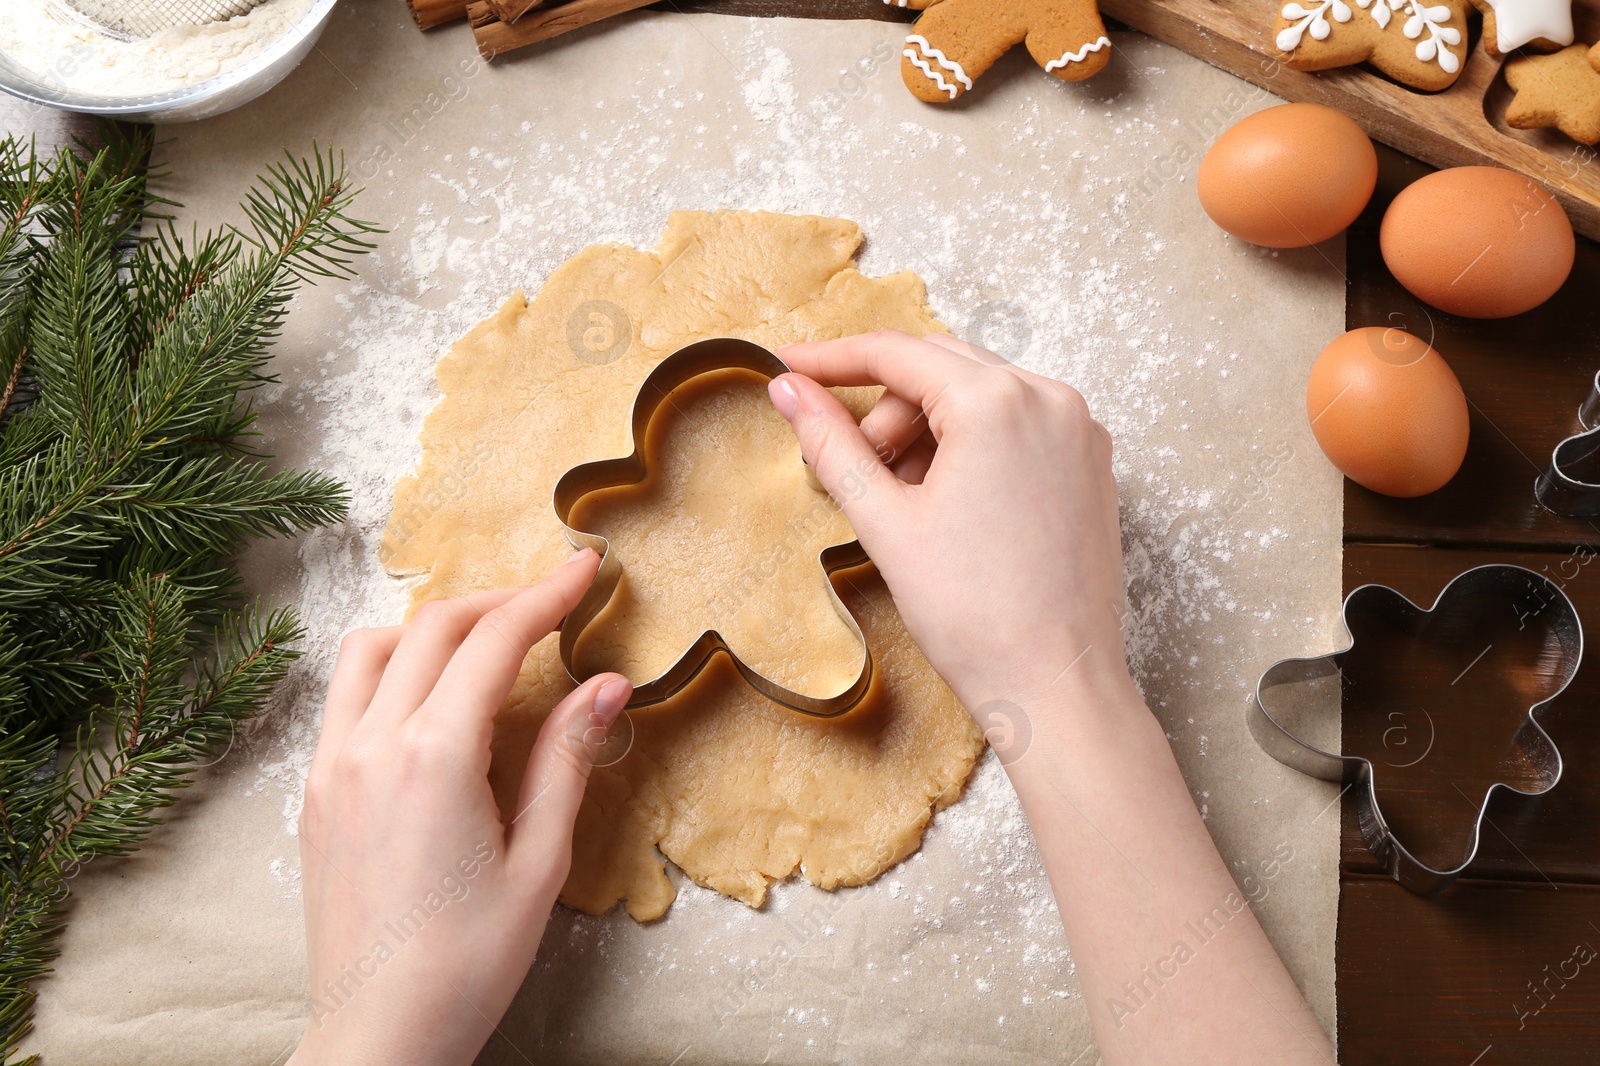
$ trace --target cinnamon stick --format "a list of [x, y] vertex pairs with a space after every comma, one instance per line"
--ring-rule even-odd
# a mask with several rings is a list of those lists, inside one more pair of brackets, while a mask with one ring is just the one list
[[467, 17], [468, 0], [407, 0], [407, 5], [419, 27], [424, 30], [430, 29]]
[[502, 22], [513, 23], [528, 11], [541, 5], [544, 0], [487, 0], [491, 8]]
[[557, 36], [615, 15], [649, 5], [657, 0], [574, 0], [536, 9], [513, 23], [499, 19], [488, 0], [475, 0], [468, 6], [468, 14], [480, 54], [486, 59]]

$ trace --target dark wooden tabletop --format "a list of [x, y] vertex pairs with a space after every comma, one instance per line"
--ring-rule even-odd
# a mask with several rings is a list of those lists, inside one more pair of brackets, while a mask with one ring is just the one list
[[[1489, 805], [1478, 858], [1455, 887], [1432, 899], [1417, 898], [1383, 875], [1364, 846], [1348, 803], [1345, 816], [1337, 958], [1339, 1043], [1345, 1063], [1555, 1064], [1600, 1062], [1600, 966], [1600, 881], [1600, 663], [1591, 658], [1539, 718], [1564, 756], [1564, 777], [1548, 794], [1530, 799], [1499, 794]], [[1511, 563], [1541, 572], [1564, 588], [1593, 639], [1600, 634], [1600, 527], [1595, 520], [1562, 518], [1543, 511], [1534, 500], [1533, 484], [1559, 440], [1578, 430], [1577, 409], [1600, 367], [1600, 246], [1580, 238], [1573, 275], [1554, 299], [1534, 312], [1502, 321], [1469, 321], [1429, 311], [1396, 283], [1381, 261], [1376, 228], [1389, 199], [1428, 168], [1383, 149], [1380, 185], [1372, 205], [1348, 237], [1347, 326], [1400, 325], [1433, 340], [1459, 376], [1471, 410], [1471, 441], [1462, 471], [1438, 493], [1410, 501], [1384, 498], [1347, 482], [1345, 497], [1345, 589], [1369, 582], [1386, 583], [1426, 607], [1455, 574], [1482, 563]], [[1424, 829], [1421, 835], [1461, 833], [1483, 799], [1480, 791]], [[1486, 724], [1464, 719], [1439, 726], [1471, 731]]]
[[[1565, 776], [1550, 793], [1533, 799], [1499, 796], [1489, 806], [1479, 858], [1455, 886], [1436, 898], [1415, 897], [1383, 874], [1363, 844], [1350, 802], [1345, 806], [1337, 955], [1338, 1035], [1341, 1062], [1471, 1065], [1600, 1063], [1600, 715], [1600, 662], [1590, 660], [1540, 718], [1565, 758]], [[1471, 441], [1463, 470], [1441, 491], [1416, 500], [1391, 500], [1345, 484], [1345, 589], [1373, 581], [1392, 586], [1424, 606], [1460, 571], [1487, 562], [1514, 563], [1544, 573], [1564, 587], [1591, 633], [1600, 638], [1600, 520], [1558, 518], [1537, 507], [1532, 487], [1556, 443], [1577, 429], [1576, 411], [1600, 365], [1600, 246], [1580, 238], [1574, 274], [1556, 298], [1532, 313], [1499, 322], [1474, 322], [1431, 311], [1399, 287], [1378, 254], [1377, 225], [1390, 199], [1428, 168], [1380, 146], [1381, 177], [1373, 203], [1348, 235], [1347, 326], [1395, 325], [1430, 339], [1458, 374], [1471, 406]], [[873, 0], [661, 0], [657, 10], [911, 21], [917, 14]], [[81, 125], [0, 101], [4, 129], [38, 129], [46, 142]], [[1480, 796], [1446, 818], [1438, 804], [1394, 813], [1448, 837], [1473, 816]], [[1471, 731], [1473, 721], [1448, 723]]]

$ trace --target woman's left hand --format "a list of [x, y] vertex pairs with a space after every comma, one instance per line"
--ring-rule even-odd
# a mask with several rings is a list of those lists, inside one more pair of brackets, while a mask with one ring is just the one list
[[633, 690], [620, 674], [597, 675], [562, 700], [544, 724], [529, 759], [516, 812], [503, 821], [487, 781], [493, 721], [532, 646], [557, 627], [595, 577], [599, 557], [585, 549], [536, 586], [426, 604], [407, 625], [353, 632], [344, 640], [328, 694], [319, 744], [307, 782], [299, 830], [313, 1017], [291, 1064], [469, 1064], [487, 1041], [526, 975], [570, 865], [573, 827], [595, 753]]

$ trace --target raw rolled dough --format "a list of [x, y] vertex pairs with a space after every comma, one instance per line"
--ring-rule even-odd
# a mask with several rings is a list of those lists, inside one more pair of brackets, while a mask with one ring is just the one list
[[[451, 348], [436, 371], [444, 397], [425, 422], [420, 470], [400, 485], [381, 554], [391, 573], [420, 576], [411, 604], [539, 578], [571, 552], [549, 503], [555, 480], [572, 465], [631, 452], [629, 405], [643, 377], [670, 351], [708, 336], [737, 336], [770, 346], [891, 327], [921, 334], [939, 329], [915, 273], [868, 280], [852, 264], [862, 233], [848, 221], [747, 212], [679, 212], [654, 253], [618, 246], [587, 247], [554, 272], [531, 304], [518, 294]], [[867, 882], [914, 851], [932, 814], [957, 798], [983, 745], [982, 734], [909, 640], [882, 582], [869, 567], [839, 575], [836, 587], [865, 632], [879, 679], [865, 704], [843, 719], [821, 722], [771, 704], [746, 686], [722, 658], [671, 702], [632, 713], [610, 751], [627, 753], [595, 771], [582, 809], [563, 903], [600, 914], [620, 902], [641, 922], [663, 915], [676, 895], [656, 848], [696, 882], [757, 907], [771, 884], [798, 871], [823, 889]], [[687, 401], [651, 444], [662, 477], [595, 501], [586, 517], [624, 553], [629, 598], [597, 623], [594, 651], [643, 670], [675, 656], [708, 615], [730, 617], [758, 668], [819, 685], [857, 666], [814, 576], [815, 542], [836, 540], [845, 520], [830, 507], [807, 526], [816, 504], [788, 432], [757, 389], [742, 385]], [[551, 637], [534, 648], [497, 724], [491, 777], [503, 809], [511, 805], [538, 725], [570, 685]], [[875, 396], [859, 388], [840, 394], [859, 416]]]

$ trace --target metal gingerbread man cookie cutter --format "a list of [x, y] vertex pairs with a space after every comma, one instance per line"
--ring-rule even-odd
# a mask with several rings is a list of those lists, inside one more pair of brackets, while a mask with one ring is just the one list
[[[622, 576], [622, 566], [605, 537], [576, 528], [570, 520], [580, 498], [600, 489], [639, 484], [650, 474], [645, 452], [648, 425], [675, 389], [702, 375], [723, 370], [746, 370], [770, 380], [790, 370], [772, 351], [742, 339], [720, 338], [693, 343], [667, 356], [643, 380], [633, 401], [631, 426], [634, 449], [629, 456], [581, 464], [566, 471], [554, 486], [553, 506], [570, 542], [577, 548], [592, 547], [603, 559], [594, 583], [562, 623], [559, 645], [562, 662], [575, 683], [587, 679], [574, 660], [580, 636], [611, 602]], [[687, 687], [718, 654], [725, 654], [747, 682], [772, 701], [807, 715], [825, 718], [840, 716], [861, 702], [871, 687], [874, 667], [871, 652], [859, 624], [838, 595], [831, 581], [826, 582], [832, 604], [862, 650], [862, 668], [854, 681], [837, 695], [819, 697], [796, 691], [748, 666], [715, 628], [704, 631], [669, 668], [655, 678], [637, 682], [627, 707], [636, 708], [661, 703]], [[826, 576], [870, 561], [857, 540], [824, 548], [816, 559]]]
[[1536, 481], [1535, 494], [1537, 501], [1548, 510], [1558, 514], [1577, 517], [1600, 516], [1600, 483], [1575, 472], [1575, 467], [1600, 451], [1600, 373], [1596, 373], [1588, 395], [1580, 406], [1578, 416], [1583, 432], [1567, 437], [1554, 448], [1549, 465]]
[[[1348, 637], [1344, 649], [1324, 656], [1280, 659], [1261, 675], [1249, 715], [1250, 731], [1264, 751], [1278, 761], [1309, 776], [1343, 784], [1354, 797], [1361, 832], [1370, 851], [1391, 877], [1416, 894], [1430, 895], [1450, 886], [1477, 857], [1489, 802], [1499, 789], [1529, 797], [1543, 794], [1558, 784], [1563, 766], [1559, 749], [1534, 716], [1564, 691], [1581, 662], [1583, 647], [1582, 627], [1574, 604], [1558, 585], [1534, 571], [1513, 565], [1491, 564], [1467, 570], [1450, 581], [1429, 608], [1423, 608], [1389, 587], [1370, 583], [1352, 590], [1344, 601], [1342, 616]], [[1279, 687], [1336, 676], [1344, 679], [1344, 665], [1358, 640], [1351, 618], [1362, 615], [1396, 627], [1393, 631], [1419, 631], [1431, 622], [1439, 622], [1447, 601], [1494, 604], [1515, 613], [1519, 627], [1536, 617], [1545, 628], [1544, 638], [1551, 662], [1549, 694], [1529, 706], [1513, 738], [1538, 784], [1527, 790], [1501, 780], [1489, 785], [1477, 810], [1464, 860], [1450, 868], [1429, 865], [1398, 839], [1379, 805], [1373, 761], [1362, 756], [1336, 754], [1303, 741], [1274, 715], [1269, 700]], [[1451, 627], [1445, 636], [1470, 658], [1473, 642]], [[1518, 604], [1538, 604], [1533, 611], [1518, 612]]]

